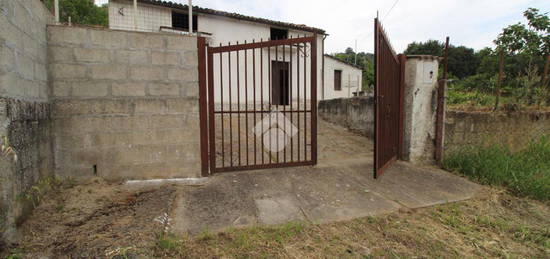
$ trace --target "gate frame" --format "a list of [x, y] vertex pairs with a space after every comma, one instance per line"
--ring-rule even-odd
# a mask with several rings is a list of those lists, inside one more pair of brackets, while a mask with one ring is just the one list
[[[317, 66], [318, 57], [317, 48], [317, 40], [318, 36], [315, 32], [312, 36], [277, 40], [264, 41], [215, 47], [207, 45], [205, 37], [197, 37], [198, 57], [199, 97], [200, 139], [201, 165], [201, 175], [205, 177], [215, 173], [234, 171], [300, 166], [314, 165], [318, 163], [317, 142]], [[310, 45], [310, 123], [311, 159], [297, 162], [289, 162], [226, 167], [216, 168], [215, 127], [214, 119], [215, 113], [213, 69], [213, 55], [217, 53], [230, 53], [234, 51], [269, 48], [271, 47], [291, 45], [302, 43]], [[308, 113], [305, 108], [304, 114]]]
[[[398, 159], [402, 160], [404, 157], [404, 125], [405, 111], [404, 106], [405, 86], [405, 73], [406, 55], [402, 54], [396, 55], [378, 18], [374, 18], [374, 73], [375, 77], [374, 98], [375, 102], [374, 113], [374, 134], [375, 138], [374, 145], [374, 152], [373, 175], [375, 179], [382, 175], [388, 167], [389, 167]], [[378, 162], [379, 150], [381, 140], [379, 135], [380, 127], [380, 110], [378, 106], [380, 104], [379, 87], [379, 81], [381, 80], [380, 71], [378, 65], [378, 58], [380, 45], [379, 43], [380, 39], [379, 37], [381, 33], [392, 52], [392, 54], [399, 64], [399, 98], [398, 102], [399, 108], [398, 123], [397, 150], [396, 155], [379, 168]]]

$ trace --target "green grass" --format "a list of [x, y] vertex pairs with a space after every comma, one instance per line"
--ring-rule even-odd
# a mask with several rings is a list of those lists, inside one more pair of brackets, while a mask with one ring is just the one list
[[550, 136], [544, 136], [537, 140], [531, 141], [525, 149], [515, 153], [511, 152], [505, 147], [496, 145], [488, 147], [473, 147], [465, 148], [454, 153], [447, 157], [443, 162], [443, 167], [448, 170], [460, 173], [483, 184], [505, 187], [515, 195], [531, 197], [543, 201], [550, 201]]

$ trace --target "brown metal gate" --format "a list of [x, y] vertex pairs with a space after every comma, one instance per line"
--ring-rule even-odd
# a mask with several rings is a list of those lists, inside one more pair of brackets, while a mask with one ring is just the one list
[[[317, 56], [316, 35], [309, 37], [264, 41], [232, 45], [204, 46], [204, 39], [199, 39], [199, 78], [201, 91], [201, 123], [202, 165], [203, 175], [210, 173], [291, 166], [312, 165], [317, 164], [317, 94], [316, 90], [317, 80]], [[206, 98], [206, 84], [204, 80], [208, 82], [208, 93]], [[200, 61], [206, 55], [206, 61]], [[209, 125], [203, 125], [207, 119]], [[207, 71], [200, 70], [206, 67]]]
[[399, 157], [401, 157], [403, 138], [403, 122], [404, 114], [403, 109], [404, 87], [404, 65], [406, 60], [404, 55], [396, 55], [378, 19], [375, 19], [375, 104], [375, 142], [374, 175], [375, 178], [379, 176]]

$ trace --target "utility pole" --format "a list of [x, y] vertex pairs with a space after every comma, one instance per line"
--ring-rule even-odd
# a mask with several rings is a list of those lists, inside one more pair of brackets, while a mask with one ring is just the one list
[[133, 17], [134, 29], [136, 30], [138, 29], [137, 20], [137, 15], [138, 17], [137, 10], [137, 0], [134, 0], [133, 3]]
[[355, 54], [355, 60], [354, 64], [357, 65], [357, 39], [355, 39], [355, 52], [354, 50]]
[[55, 19], [55, 23], [58, 24], [59, 24], [60, 20], [59, 9], [59, 0], [54, 0], [54, 5]]
[[192, 0], [188, 0], [188, 14], [189, 34], [192, 34], [193, 32], [193, 21], [192, 17], [193, 11], [192, 4]]
[[496, 89], [496, 93], [495, 104], [493, 110], [494, 111], [498, 110], [499, 102], [500, 102], [501, 90], [501, 86], [504, 74], [504, 50], [501, 48], [499, 52], [499, 71], [496, 86], [495, 91]]

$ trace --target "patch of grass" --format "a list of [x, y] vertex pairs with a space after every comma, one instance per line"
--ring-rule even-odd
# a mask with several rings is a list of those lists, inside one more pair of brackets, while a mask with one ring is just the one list
[[183, 243], [182, 239], [175, 235], [174, 234], [161, 232], [157, 234], [157, 237], [155, 243], [155, 250], [160, 253], [164, 255], [169, 254], [178, 254], [180, 251], [182, 247], [182, 243]]
[[487, 147], [473, 147], [465, 148], [454, 153], [444, 159], [443, 166], [446, 170], [457, 172], [469, 177], [483, 184], [505, 187], [516, 195], [529, 197], [544, 201], [550, 201], [550, 136], [542, 136], [540, 139], [531, 141], [526, 148], [518, 152], [514, 153], [502, 146], [495, 145]]

